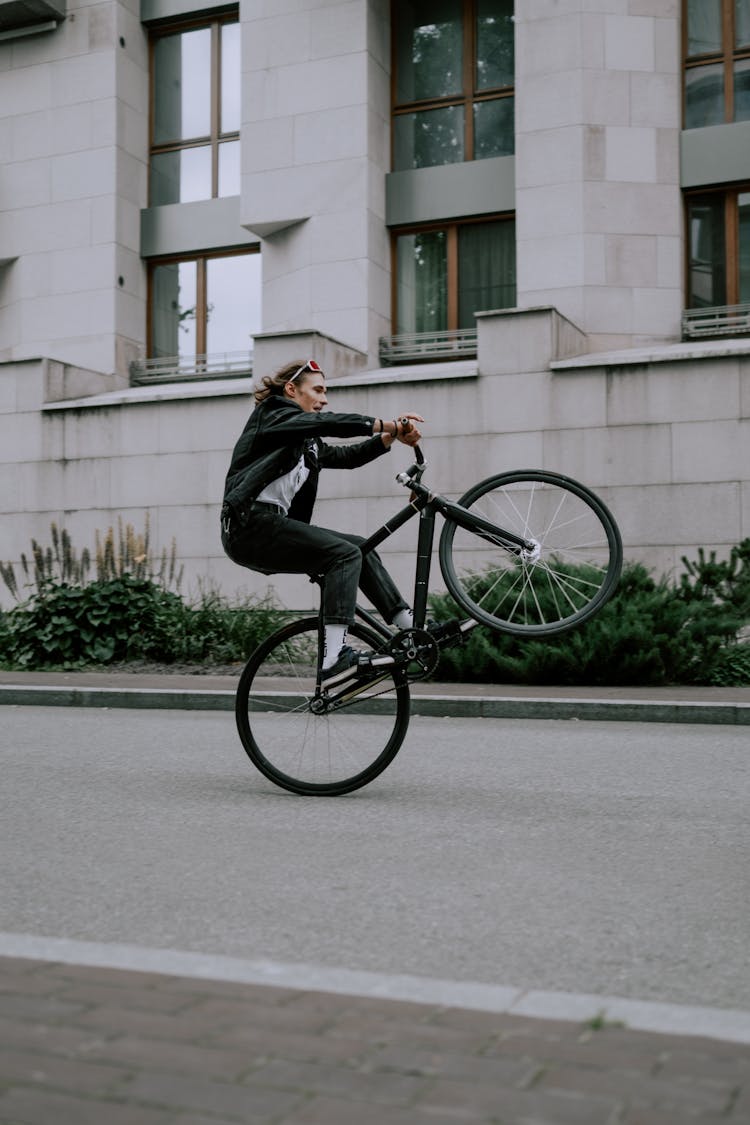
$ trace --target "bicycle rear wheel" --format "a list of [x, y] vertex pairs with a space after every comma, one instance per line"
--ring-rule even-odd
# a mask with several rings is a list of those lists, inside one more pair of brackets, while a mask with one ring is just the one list
[[[564, 475], [534, 469], [504, 473], [478, 483], [463, 496], [458, 504], [495, 526], [498, 534], [463, 527], [448, 516], [439, 543], [440, 568], [449, 591], [462, 608], [476, 620], [502, 632], [532, 637], [559, 634], [592, 617], [605, 603], [616, 589], [622, 564], [622, 545], [619, 531], [609, 509], [589, 489]], [[534, 544], [529, 550], [520, 550], [502, 540], [503, 529]]]
[[[253, 764], [272, 782], [294, 793], [310, 795], [340, 795], [354, 791], [375, 779], [391, 762], [402, 744], [409, 723], [410, 699], [408, 685], [390, 668], [339, 708], [328, 708], [316, 713], [315, 687], [319, 623], [314, 617], [292, 623], [275, 632], [255, 650], [242, 673], [236, 695], [236, 721], [242, 743]], [[347, 643], [366, 654], [380, 648], [383, 642], [376, 633], [357, 623], [349, 629]]]

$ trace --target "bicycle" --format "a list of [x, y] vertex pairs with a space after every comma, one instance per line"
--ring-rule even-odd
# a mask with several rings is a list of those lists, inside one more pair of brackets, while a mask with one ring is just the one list
[[[235, 712], [238, 731], [247, 755], [264, 776], [285, 790], [304, 795], [344, 795], [370, 783], [392, 762], [404, 741], [410, 718], [410, 683], [428, 677], [438, 665], [440, 648], [461, 643], [478, 624], [521, 637], [538, 638], [560, 634], [593, 617], [615, 592], [623, 560], [620, 532], [606, 505], [587, 487], [566, 476], [542, 470], [509, 471], [478, 482], [455, 503], [421, 484], [426, 465], [420, 446], [414, 446], [415, 462], [395, 479], [410, 491], [409, 503], [364, 541], [363, 552], [371, 551], [412, 518], [419, 515], [412, 628], [394, 633], [370, 612], [358, 605], [357, 620], [349, 631], [348, 643], [362, 652], [356, 677], [328, 691], [321, 691], [323, 624], [320, 613], [285, 625], [262, 642], [248, 660], [237, 686]], [[425, 628], [436, 514], [444, 517], [438, 552], [440, 569], [448, 591], [468, 617], [455, 620], [440, 642]]]

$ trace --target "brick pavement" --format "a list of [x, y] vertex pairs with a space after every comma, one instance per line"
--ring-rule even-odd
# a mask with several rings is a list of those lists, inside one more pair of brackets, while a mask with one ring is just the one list
[[705, 1038], [628, 1030], [622, 1026], [547, 1020], [415, 1003], [6, 957], [0, 959], [0, 1125], [451, 1125], [686, 1125], [704, 1122], [750, 1123], [750, 1046]]

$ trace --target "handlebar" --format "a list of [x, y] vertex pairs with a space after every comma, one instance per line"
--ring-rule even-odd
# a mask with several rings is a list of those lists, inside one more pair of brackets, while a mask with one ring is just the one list
[[[425, 466], [425, 461], [424, 456], [419, 445], [412, 446], [416, 460], [416, 465], [418, 466]], [[404, 417], [398, 419], [398, 421], [402, 427], [404, 433], [408, 433], [412, 428], [412, 423], [411, 419]], [[414, 465], [412, 468], [417, 468]], [[412, 472], [410, 475], [414, 475]]]

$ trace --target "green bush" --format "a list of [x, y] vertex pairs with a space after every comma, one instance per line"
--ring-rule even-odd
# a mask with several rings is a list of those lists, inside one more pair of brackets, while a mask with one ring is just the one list
[[[655, 580], [640, 563], [626, 564], [617, 592], [593, 619], [562, 635], [538, 640], [523, 639], [482, 628], [474, 629], [463, 646], [443, 651], [435, 676], [449, 681], [571, 685], [658, 685], [670, 683], [750, 683], [750, 647], [736, 643], [737, 633], [750, 618], [750, 539], [732, 550], [729, 561], [717, 563], [714, 553], [707, 559], [702, 551], [694, 564], [683, 559], [686, 571], [677, 585]], [[432, 614], [441, 621], [456, 615], [457, 608], [448, 594], [431, 598]]]
[[[188, 663], [231, 663], [246, 659], [261, 639], [279, 625], [286, 616], [268, 599], [249, 598], [234, 606], [214, 590], [202, 589], [196, 604], [187, 603], [171, 586], [180, 584], [174, 542], [170, 557], [163, 553], [159, 567], [154, 565], [149, 548], [147, 523], [145, 536], [136, 536], [131, 527], [119, 525], [119, 543], [110, 530], [102, 540], [98, 534], [95, 558], [96, 578], [90, 580], [91, 558], [86, 550], [78, 557], [66, 532], [52, 526], [52, 546], [46, 549], [32, 540], [31, 563], [22, 555], [21, 568], [31, 595], [8, 612], [0, 613], [0, 664], [20, 669], [73, 668], [129, 662]], [[13, 565], [0, 563], [0, 574], [12, 595], [21, 598]]]

